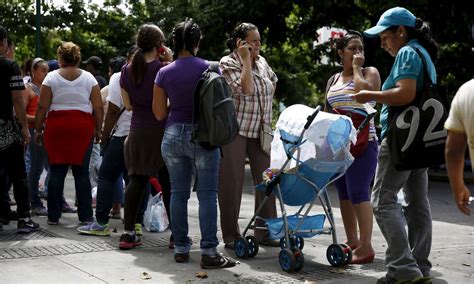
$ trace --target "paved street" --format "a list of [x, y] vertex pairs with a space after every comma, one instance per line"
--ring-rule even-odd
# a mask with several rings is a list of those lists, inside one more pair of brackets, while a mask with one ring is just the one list
[[[326, 250], [331, 241], [330, 236], [324, 235], [305, 240], [305, 266], [299, 273], [289, 274], [282, 271], [278, 262], [279, 248], [260, 247], [258, 255], [254, 259], [240, 260], [240, 264], [233, 268], [216, 270], [206, 270], [207, 279], [196, 278], [195, 274], [204, 270], [200, 268], [198, 210], [196, 195], [192, 194], [189, 209], [190, 236], [194, 239], [190, 261], [185, 264], [174, 263], [172, 250], [168, 249], [169, 231], [162, 233], [145, 233], [143, 238], [144, 244], [141, 248], [129, 251], [118, 251], [118, 240], [123, 228], [120, 220], [112, 220], [111, 227], [118, 230], [109, 237], [99, 237], [83, 236], [76, 233], [77, 222], [77, 214], [65, 214], [61, 219], [61, 226], [47, 226], [45, 217], [34, 217], [42, 226], [42, 231], [27, 235], [17, 235], [14, 230], [16, 222], [4, 227], [4, 231], [0, 233], [0, 283], [172, 283], [261, 282], [272, 283], [276, 282], [361, 283], [375, 283], [377, 279], [385, 274], [384, 255], [386, 244], [376, 224], [374, 224], [373, 243], [376, 254], [375, 262], [368, 265], [351, 265], [341, 268], [331, 268], [326, 258]], [[432, 255], [434, 283], [474, 283], [474, 216], [464, 216], [455, 208], [448, 182], [430, 182], [430, 197], [433, 213], [434, 226]], [[245, 193], [242, 204], [240, 226], [246, 225], [253, 211], [253, 199], [249, 173], [247, 168]], [[334, 203], [339, 242], [345, 240], [334, 188], [329, 188], [331, 199]], [[73, 204], [74, 188], [72, 176], [68, 174], [66, 186], [67, 198]], [[224, 249], [221, 243], [220, 250], [230, 256], [234, 256], [233, 250]], [[315, 206], [314, 213], [322, 213], [321, 206]]]

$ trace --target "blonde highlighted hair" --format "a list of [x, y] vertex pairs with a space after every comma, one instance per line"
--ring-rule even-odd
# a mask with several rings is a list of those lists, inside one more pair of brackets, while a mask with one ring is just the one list
[[79, 66], [79, 65], [81, 61], [81, 56], [80, 47], [72, 42], [62, 42], [60, 46], [58, 47], [57, 52], [58, 60], [62, 62], [62, 67], [75, 66]]

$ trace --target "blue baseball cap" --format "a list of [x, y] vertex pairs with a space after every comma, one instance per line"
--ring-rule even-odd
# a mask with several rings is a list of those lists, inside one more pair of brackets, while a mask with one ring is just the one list
[[56, 70], [60, 68], [59, 64], [57, 60], [53, 59], [54, 60], [49, 60], [48, 63], [49, 70], [50, 72]]
[[364, 35], [370, 38], [378, 36], [382, 32], [392, 26], [400, 26], [415, 27], [416, 21], [416, 17], [408, 10], [404, 8], [400, 7], [394, 7], [384, 12], [375, 26], [365, 31], [364, 30]]

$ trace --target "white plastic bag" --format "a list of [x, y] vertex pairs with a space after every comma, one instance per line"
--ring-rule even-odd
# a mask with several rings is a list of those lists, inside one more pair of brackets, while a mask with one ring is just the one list
[[150, 195], [147, 208], [144, 215], [144, 225], [147, 231], [152, 232], [163, 232], [169, 227], [169, 223], [167, 214], [162, 197], [162, 193], [160, 192], [154, 196]]

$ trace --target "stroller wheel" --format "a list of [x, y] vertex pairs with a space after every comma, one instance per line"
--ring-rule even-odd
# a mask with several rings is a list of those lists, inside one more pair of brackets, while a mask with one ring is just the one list
[[[301, 251], [304, 247], [304, 238], [299, 236], [294, 236], [296, 237], [290, 237], [290, 244], [292, 248], [297, 248]], [[284, 237], [280, 239], [280, 247], [283, 249], [287, 248], [286, 247], [286, 238]]]
[[286, 241], [285, 237], [281, 238], [280, 239], [280, 247], [281, 249], [285, 249], [286, 247]]
[[259, 250], [259, 246], [257, 241], [255, 237], [253, 236], [246, 236], [245, 238], [247, 242], [248, 246], [248, 257], [252, 258], [253, 257], [257, 255]]
[[294, 271], [296, 266], [296, 261], [295, 256], [292, 250], [288, 248], [287, 248], [280, 250], [279, 257], [279, 262], [282, 269], [286, 272], [290, 273]]
[[345, 259], [346, 259], [343, 265], [346, 265], [350, 263], [352, 259], [352, 250], [349, 245], [348, 245], [344, 243], [340, 245], [344, 248], [343, 249], [345, 254]]
[[296, 236], [295, 239], [295, 244], [294, 244], [299, 250], [303, 250], [304, 246], [304, 238], [300, 236]]
[[345, 254], [344, 249], [341, 245], [337, 244], [332, 244], [328, 247], [326, 255], [328, 260], [331, 265], [335, 267], [339, 267], [344, 265], [346, 261], [346, 252]]
[[295, 255], [295, 260], [296, 262], [294, 271], [297, 272], [301, 270], [304, 266], [304, 255], [302, 251], [296, 248], [297, 249], [293, 249], [294, 257]]
[[244, 259], [248, 258], [249, 246], [249, 245], [245, 238], [241, 237], [238, 237], [234, 242], [234, 251], [235, 255], [239, 258], [243, 258]]

